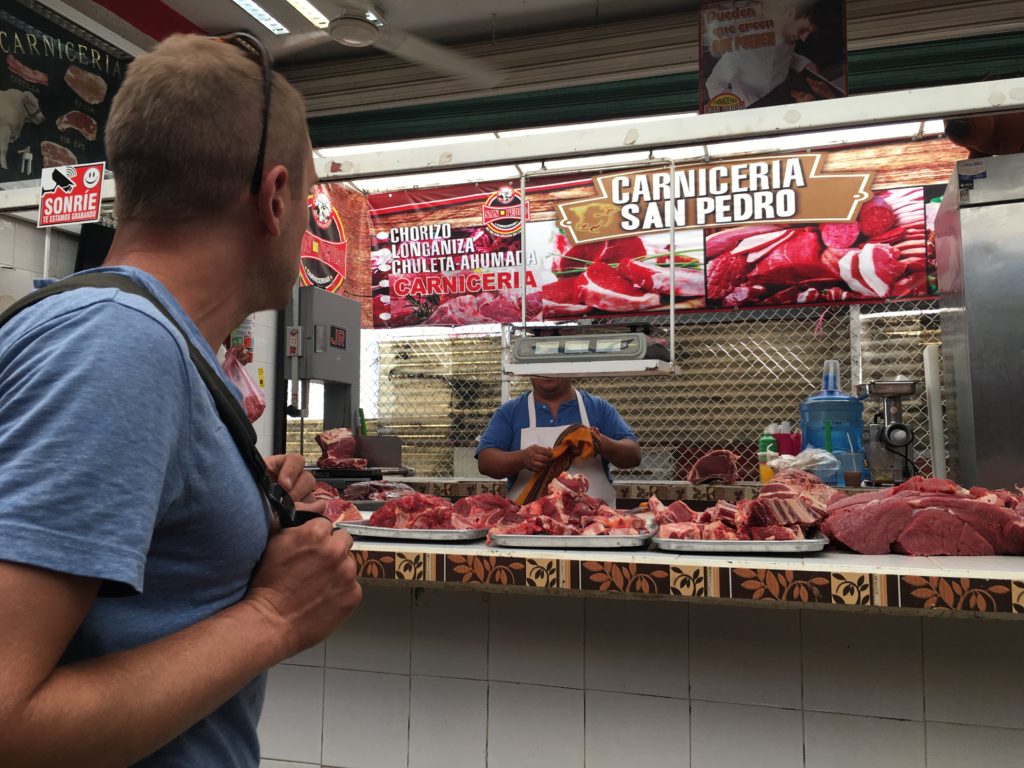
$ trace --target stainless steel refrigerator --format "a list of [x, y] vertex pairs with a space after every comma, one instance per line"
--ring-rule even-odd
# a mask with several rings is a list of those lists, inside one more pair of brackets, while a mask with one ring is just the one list
[[963, 486], [979, 485], [991, 488], [1011, 488], [1024, 483], [1024, 339], [1024, 154], [959, 161], [945, 193], [935, 221], [937, 267], [942, 310], [942, 345], [946, 391], [955, 393], [948, 405], [955, 411], [958, 428], [959, 471], [955, 477]]

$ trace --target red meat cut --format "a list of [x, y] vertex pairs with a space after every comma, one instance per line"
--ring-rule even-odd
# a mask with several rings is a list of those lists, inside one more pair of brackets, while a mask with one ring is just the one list
[[816, 231], [812, 228], [804, 228], [776, 248], [766, 257], [758, 262], [752, 273], [752, 279], [764, 283], [785, 285], [812, 280], [834, 281], [834, 275], [821, 261], [822, 248]]
[[328, 500], [323, 515], [333, 522], [344, 521], [361, 522], [363, 518], [361, 513], [352, 502], [338, 498]]
[[733, 250], [738, 244], [747, 238], [761, 234], [781, 231], [782, 227], [772, 224], [760, 224], [756, 225], [748, 225], [722, 230], [705, 238], [705, 257], [711, 259]]
[[[620, 262], [618, 269], [628, 280], [641, 289], [663, 295], [671, 295], [671, 273], [669, 268], [646, 262], [627, 259]], [[698, 270], [682, 268], [677, 265], [675, 272], [675, 295], [685, 297], [703, 296], [705, 290], [703, 273]]]
[[576, 316], [584, 314], [590, 309], [589, 305], [576, 303], [578, 294], [579, 276], [561, 278], [542, 286], [540, 291], [542, 302], [542, 316]]
[[348, 484], [341, 493], [342, 497], [349, 500], [364, 500], [385, 501], [400, 497], [415, 492], [411, 486], [400, 482], [371, 480]]
[[876, 196], [862, 205], [858, 218], [858, 223], [861, 231], [866, 237], [871, 238], [887, 232], [893, 228], [896, 223], [896, 216], [891, 207], [883, 198]]
[[895, 252], [889, 245], [878, 243], [867, 243], [859, 250], [849, 250], [838, 262], [839, 271], [844, 282], [855, 292], [880, 298], [885, 298], [890, 294], [892, 287], [905, 272], [906, 266], [897, 260]]
[[[506, 323], [522, 320], [522, 305], [519, 299], [519, 294], [512, 290], [459, 295], [445, 301], [437, 307], [431, 315], [428, 322], [437, 325], [462, 325], [484, 323]], [[527, 320], [534, 320], [538, 318], [541, 305], [541, 297], [535, 293], [527, 295]]]
[[858, 224], [854, 222], [824, 223], [819, 226], [822, 240], [827, 247], [843, 250], [851, 247], [857, 240], [861, 234]]
[[629, 237], [575, 245], [564, 254], [556, 255], [552, 263], [552, 272], [560, 277], [568, 273], [574, 274], [599, 262], [617, 264], [624, 260], [644, 256], [647, 250], [640, 237]]
[[43, 140], [40, 144], [44, 167], [57, 167], [67, 165], [74, 165], [78, 163], [77, 156], [69, 149], [53, 142]]
[[73, 65], [66, 70], [64, 79], [68, 86], [84, 101], [90, 104], [99, 104], [104, 100], [107, 90], [107, 85], [104, 78]]
[[48, 85], [48, 76], [46, 73], [32, 69], [19, 60], [12, 54], [8, 54], [6, 58], [6, 62], [11, 73], [28, 82], [34, 83], [45, 86]]
[[344, 428], [335, 428], [320, 433], [315, 436], [315, 440], [321, 449], [322, 453], [316, 464], [322, 468], [336, 468], [346, 466], [351, 466], [350, 462], [354, 457], [355, 453], [356, 441], [351, 430]]
[[62, 132], [72, 129], [78, 132], [86, 139], [91, 141], [96, 139], [98, 126], [95, 120], [91, 117], [82, 112], [75, 110], [64, 114], [56, 120], [57, 129]]
[[729, 253], [725, 253], [710, 261], [707, 266], [707, 299], [712, 300], [720, 300], [726, 297], [742, 283], [750, 269], [746, 257]]
[[577, 301], [605, 311], [618, 313], [631, 312], [641, 312], [658, 308], [661, 304], [661, 297], [654, 293], [646, 293], [637, 289], [631, 284], [624, 280], [618, 272], [606, 263], [598, 262], [591, 265], [583, 274], [579, 284]]
[[687, 479], [690, 483], [699, 484], [718, 482], [729, 484], [735, 484], [738, 480], [738, 464], [739, 456], [731, 451], [718, 449], [712, 451], [697, 459], [688, 472]]

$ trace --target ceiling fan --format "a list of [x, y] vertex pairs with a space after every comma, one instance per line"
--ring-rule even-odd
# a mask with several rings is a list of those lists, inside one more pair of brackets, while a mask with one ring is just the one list
[[480, 61], [395, 27], [388, 22], [380, 8], [366, 0], [340, 0], [326, 5], [332, 5], [334, 11], [326, 29], [289, 35], [275, 51], [275, 59], [286, 59], [290, 55], [320, 44], [330, 39], [344, 46], [356, 48], [373, 47], [399, 58], [427, 67], [445, 75], [457, 78], [479, 87], [492, 88], [504, 79], [501, 73]]

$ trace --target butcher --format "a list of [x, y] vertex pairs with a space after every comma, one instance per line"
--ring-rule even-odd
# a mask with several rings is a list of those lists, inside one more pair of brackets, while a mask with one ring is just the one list
[[571, 379], [555, 377], [531, 377], [531, 390], [501, 405], [493, 415], [479, 442], [476, 453], [479, 472], [491, 477], [507, 479], [507, 496], [516, 499], [537, 473], [544, 473], [552, 459], [552, 450], [558, 437], [570, 426], [578, 424], [591, 428], [599, 455], [591, 458], [578, 458], [570, 465], [569, 472], [586, 475], [589, 481], [589, 493], [614, 507], [615, 495], [609, 472], [610, 464], [623, 469], [638, 466], [641, 460], [641, 450], [636, 436], [628, 424], [608, 401], [574, 387]]

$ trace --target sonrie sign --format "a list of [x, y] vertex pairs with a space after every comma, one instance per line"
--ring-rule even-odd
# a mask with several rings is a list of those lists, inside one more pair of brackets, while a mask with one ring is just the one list
[[41, 191], [38, 228], [98, 221], [100, 217], [101, 189], [105, 164], [101, 162], [88, 164], [70, 165], [44, 168], [41, 179]]
[[717, 163], [648, 169], [606, 174], [593, 179], [600, 196], [558, 205], [561, 226], [575, 244], [681, 229], [698, 229], [745, 224], [785, 224], [854, 221], [862, 204], [870, 198], [874, 173], [827, 173], [820, 171], [821, 154], [803, 153]]

